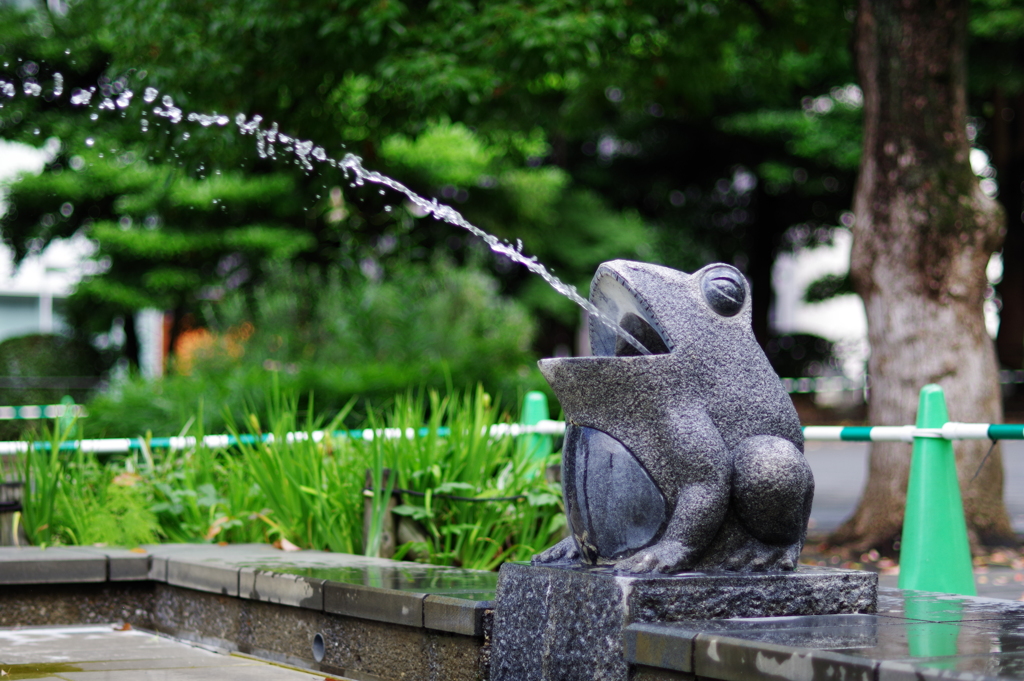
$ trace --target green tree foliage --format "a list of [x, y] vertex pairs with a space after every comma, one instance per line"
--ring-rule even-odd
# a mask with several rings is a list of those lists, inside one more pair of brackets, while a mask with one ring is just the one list
[[[354, 142], [381, 167], [393, 170], [416, 189], [454, 203], [475, 221], [510, 240], [520, 236], [572, 283], [585, 285], [598, 262], [615, 257], [645, 257], [656, 238], [634, 213], [611, 211], [597, 196], [573, 187], [567, 175], [556, 167], [525, 164], [550, 154], [545, 130], [520, 119], [487, 132], [448, 122], [446, 104], [435, 90], [431, 103], [389, 117], [387, 126], [365, 111], [379, 104], [381, 82], [414, 85], [386, 64], [396, 47], [373, 51], [373, 30], [360, 29], [358, 41], [337, 45], [332, 37], [347, 30], [326, 16], [334, 6], [289, 7], [283, 22], [279, 6], [211, 6], [214, 18], [196, 23], [178, 8], [139, 4], [117, 8], [122, 20], [107, 26], [105, 10], [91, 3], [75, 6], [67, 18], [46, 23], [37, 18], [8, 47], [23, 54], [42, 54], [35, 80], [47, 82], [73, 62], [91, 61], [89, 72], [121, 73], [125, 64], [133, 64], [133, 78], [109, 77], [95, 97], [132, 87], [137, 104], [145, 86], [171, 93], [183, 111], [272, 111], [282, 130], [297, 131], [334, 151]], [[41, 179], [27, 179], [11, 193], [12, 212], [3, 231], [20, 256], [83, 228], [101, 244], [96, 257], [105, 267], [78, 290], [79, 328], [92, 323], [92, 331], [121, 316], [129, 330], [128, 355], [133, 354], [129, 311], [144, 306], [173, 309], [178, 321], [201, 310], [196, 301], [239, 285], [237, 272], [246, 272], [242, 289], [258, 285], [268, 263], [296, 257], [321, 269], [336, 263], [352, 271], [369, 262], [386, 270], [404, 260], [429, 260], [440, 244], [453, 251], [457, 264], [473, 256], [474, 241], [430, 220], [421, 220], [374, 189], [350, 187], [341, 172], [325, 167], [312, 174], [254, 156], [250, 139], [241, 143], [235, 126], [172, 125], [159, 115], [127, 106], [120, 116], [92, 121], [62, 99], [18, 101], [4, 131], [26, 141], [53, 134], [63, 140], [62, 152]], [[530, 288], [524, 297], [539, 313], [572, 328], [578, 316], [567, 303], [503, 261], [493, 263], [507, 294]], [[329, 60], [311, 60], [308, 36], [320, 49], [345, 50], [350, 58], [365, 48], [381, 62], [362, 72], [332, 73]], [[38, 50], [30, 39], [51, 32], [46, 43], [83, 42], [82, 31], [89, 31], [89, 48], [66, 55], [51, 48]], [[255, 215], [278, 231], [266, 229], [239, 244], [229, 232], [248, 229]], [[243, 67], [262, 77], [232, 81], [210, 70], [216, 62], [233, 74]], [[24, 62], [7, 70], [11, 82], [24, 80]], [[290, 76], [283, 80], [261, 76], [287, 65]], [[368, 65], [367, 54], [344, 60], [336, 51], [338, 62]], [[89, 88], [88, 82], [67, 77], [64, 88]], [[173, 49], [163, 50], [168, 28], [174, 32]], [[374, 12], [367, 11], [358, 20], [375, 26]], [[531, 239], [535, 234], [548, 237], [557, 225], [560, 239]], [[79, 167], [73, 178], [49, 177]], [[126, 176], [114, 182], [106, 165]], [[255, 34], [271, 54], [249, 42]], [[170, 54], [177, 64], [172, 68], [162, 62]], [[453, 72], [449, 86], [464, 79]]]
[[[523, 305], [498, 295], [496, 281], [476, 265], [457, 267], [440, 257], [431, 264], [411, 264], [395, 268], [388, 277], [378, 278], [333, 267], [326, 272], [278, 263], [249, 296], [237, 289], [217, 303], [207, 303], [206, 315], [212, 334], [197, 334], [198, 342], [178, 362], [177, 373], [160, 381], [135, 380], [92, 400], [84, 427], [90, 437], [154, 433], [176, 433], [198, 408], [206, 428], [221, 433], [229, 421], [243, 422], [252, 409], [265, 414], [269, 384], [274, 383], [305, 398], [315, 394], [315, 406], [303, 399], [302, 408], [331, 413], [341, 410], [353, 396], [381, 405], [409, 386], [444, 389], [448, 383], [472, 381], [495, 387], [506, 404], [515, 401], [522, 387], [537, 387], [530, 348], [535, 326]], [[354, 419], [365, 414], [365, 401], [356, 404]]]
[[1024, 4], [1018, 0], [975, 0], [971, 3], [968, 90], [971, 112], [975, 117], [969, 130], [975, 136], [974, 143], [988, 152], [992, 167], [985, 171], [999, 184], [998, 198], [1006, 213], [1006, 234], [1002, 249], [1003, 275], [996, 287], [1001, 304], [997, 349], [1001, 364], [1012, 369], [1024, 368], [1024, 215], [1024, 193], [1020, 189], [1024, 183], [1024, 58], [1020, 47], [1024, 32]]
[[[690, 269], [720, 258], [744, 267], [755, 287], [755, 331], [766, 337], [771, 261], [777, 250], [828, 239], [849, 208], [859, 144], [859, 111], [848, 49], [854, 12], [851, 3], [683, 2], [569, 4], [555, 0], [523, 6], [506, 3], [468, 4], [222, 2], [136, 0], [113, 8], [98, 0], [73, 6], [67, 18], [36, 22], [8, 47], [45, 56], [48, 74], [67, 61], [69, 86], [99, 72], [117, 90], [119, 74], [132, 73], [123, 83], [137, 92], [153, 86], [185, 111], [262, 114], [289, 134], [314, 141], [332, 155], [354, 150], [375, 167], [396, 174], [419, 191], [453, 203], [475, 221], [507, 239], [519, 239], [572, 283], [584, 284], [599, 259], [632, 256]], [[385, 265], [399, 254], [426, 259], [442, 243], [462, 262], [469, 241], [445, 226], [414, 218], [369, 187], [349, 187], [342, 175], [325, 168], [309, 175], [296, 168], [293, 177], [301, 222], [317, 243], [302, 259], [320, 264], [339, 262], [350, 270], [369, 257]], [[109, 130], [116, 148], [140, 144], [140, 157], [205, 177], [213, 167], [240, 167], [247, 175], [289, 171], [285, 164], [255, 158], [233, 125], [186, 128], [149, 114], [144, 135], [137, 114], [127, 111], [124, 124], [102, 119], [88, 133], [68, 122], [69, 105], [40, 102], [9, 130], [29, 140], [40, 120], [42, 133], [70, 139]], [[505, 292], [523, 296], [555, 331], [542, 335], [548, 344], [575, 323], [575, 313], [522, 271], [495, 264]], [[1000, 5], [976, 25], [976, 34], [1002, 35], [1011, 22]], [[48, 30], [53, 38], [44, 49], [31, 42]], [[69, 57], [52, 44], [73, 45]]]
[[[130, 152], [109, 159], [94, 150], [68, 157], [68, 167], [26, 177], [12, 187], [8, 198], [17, 209], [4, 220], [4, 235], [19, 260], [46, 241], [82, 232], [95, 243], [96, 271], [79, 284], [68, 302], [68, 314], [76, 330], [96, 334], [108, 331], [115, 319], [131, 320], [134, 312], [146, 308], [174, 311], [175, 319], [171, 341], [173, 348], [183, 315], [196, 308], [199, 300], [221, 297], [223, 290], [251, 286], [262, 280], [267, 264], [289, 259], [315, 247], [315, 240], [306, 230], [295, 226], [294, 182], [284, 174], [245, 176], [238, 172], [216, 173], [200, 181], [171, 166], [146, 164]], [[136, 344], [133, 325], [128, 324], [129, 345]]]
[[[109, 368], [109, 359], [89, 344], [59, 335], [43, 334], [31, 334], [23, 336], [9, 338], [0, 343], [0, 375], [10, 379], [27, 378], [54, 378], [69, 377], [92, 378], [96, 380]], [[5, 391], [4, 404], [56, 404], [66, 393], [81, 401], [86, 391], [77, 389], [59, 389], [27, 386], [20, 389]]]
[[[31, 334], [6, 339], [0, 343], [0, 376], [3, 380], [0, 396], [0, 405], [45, 405], [58, 404], [66, 397], [79, 404], [84, 403], [101, 383], [103, 375], [110, 369], [113, 358], [82, 339], [50, 334]], [[36, 434], [42, 421], [32, 419], [0, 421], [0, 438], [7, 440], [19, 439], [28, 433]]]

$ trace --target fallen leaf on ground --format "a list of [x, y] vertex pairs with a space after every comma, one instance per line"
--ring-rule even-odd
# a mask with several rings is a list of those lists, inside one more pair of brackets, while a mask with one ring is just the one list
[[302, 549], [286, 539], [282, 538], [273, 543], [273, 546], [278, 549], [284, 551], [298, 551]]

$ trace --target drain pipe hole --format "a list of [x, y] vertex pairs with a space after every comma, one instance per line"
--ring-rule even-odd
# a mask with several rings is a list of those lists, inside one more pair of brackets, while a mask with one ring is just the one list
[[322, 662], [325, 656], [325, 639], [321, 633], [316, 633], [313, 638], [312, 645], [312, 652], [314, 660], [318, 663]]

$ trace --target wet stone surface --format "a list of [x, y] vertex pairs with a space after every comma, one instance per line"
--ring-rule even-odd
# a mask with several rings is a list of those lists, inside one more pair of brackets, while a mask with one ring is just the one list
[[[676, 575], [645, 576], [617, 573], [609, 568], [588, 568], [574, 565], [542, 566], [508, 563], [502, 566], [495, 611], [492, 680], [531, 679], [627, 680], [630, 662], [623, 651], [631, 644], [623, 639], [623, 628], [632, 623], [703, 620], [699, 630], [713, 631], [723, 613], [760, 618], [749, 622], [764, 621], [765, 616], [796, 613], [873, 612], [876, 574], [805, 567], [794, 573], [755, 574], [743, 573], [687, 573]], [[817, 646], [837, 644], [843, 640], [843, 631], [824, 631], [818, 634]], [[787, 632], [771, 632], [781, 643]], [[688, 654], [670, 653], [688, 661]], [[822, 618], [804, 616], [806, 623]], [[697, 632], [686, 630], [691, 640]], [[832, 621], [833, 628], [840, 627], [840, 621]], [[765, 633], [756, 628], [756, 637]]]
[[[146, 547], [157, 560], [167, 562], [168, 582], [187, 581], [185, 575], [200, 575], [191, 579], [198, 584], [176, 584], [218, 593], [241, 589], [250, 594], [270, 581], [260, 579], [261, 575], [292, 575], [318, 583], [331, 582], [422, 594], [441, 594], [473, 601], [493, 600], [497, 582], [497, 573], [422, 564], [311, 550], [307, 551], [283, 552], [262, 544], [224, 546], [196, 545], [158, 545]], [[236, 575], [242, 571], [241, 581]], [[213, 577], [220, 574], [220, 582]]]
[[197, 647], [133, 629], [122, 630], [109, 625], [0, 629], [0, 676], [13, 679], [60, 679], [66, 681], [137, 681], [141, 679], [177, 679], [222, 681], [307, 680], [322, 679], [323, 675], [269, 664], [253, 658]]
[[[14, 598], [0, 607], [0, 625], [140, 620], [133, 611], [154, 612], [168, 604], [162, 602], [140, 608], [95, 606], [100, 619], [78, 598], [52, 603], [44, 584], [58, 583], [53, 588], [85, 593], [88, 583], [111, 585], [117, 582], [145, 585], [152, 601], [153, 586], [163, 584], [231, 599], [224, 602], [257, 601], [475, 637], [482, 637], [493, 605], [497, 573], [317, 551], [283, 552], [265, 544], [216, 545], [204, 544], [162, 544], [134, 550], [86, 548], [0, 548], [0, 592], [20, 593], [19, 584], [34, 594], [29, 600]], [[202, 627], [218, 639], [231, 639], [231, 632], [219, 630], [228, 624], [214, 626]], [[160, 614], [163, 619], [177, 622], [178, 615]], [[192, 630], [180, 622], [171, 628]], [[238, 619], [232, 615], [222, 620], [227, 623]]]
[[[676, 578], [641, 578], [604, 568], [560, 568], [570, 574], [561, 583], [520, 574], [502, 588], [519, 594], [509, 609], [493, 611], [493, 574], [317, 552], [282, 553], [261, 545], [226, 547], [204, 545], [151, 547], [145, 556], [112, 548], [90, 553], [68, 548], [70, 563], [93, 564], [97, 555], [106, 560], [107, 581], [98, 583], [90, 570], [79, 574], [80, 583], [48, 583], [45, 575], [57, 574], [62, 549], [46, 549], [44, 560], [51, 566], [36, 585], [22, 583], [25, 565], [43, 551], [15, 554], [5, 564], [20, 566], [6, 585], [0, 562], [0, 627], [24, 627], [21, 632], [40, 631], [39, 625], [130, 622], [136, 634], [143, 627], [197, 643], [256, 656], [337, 677], [454, 679], [549, 678], [574, 679], [767, 679], [855, 681], [921, 681], [955, 676], [965, 681], [1024, 677], [1024, 603], [988, 598], [972, 598], [879, 587], [876, 613], [728, 618], [686, 617], [675, 605], [665, 612], [677, 622], [641, 622], [650, 606], [636, 582], [647, 579], [661, 589]], [[130, 646], [62, 644], [60, 660], [42, 653], [24, 637], [15, 649], [0, 628], [0, 671], [18, 667], [20, 677], [73, 679], [147, 677], [233, 679], [224, 669], [245, 668], [245, 678], [286, 678], [280, 668], [250, 666], [244, 657], [204, 653], [203, 667], [192, 668], [192, 648], [147, 648], [144, 656]], [[234, 579], [240, 595], [167, 583], [174, 564], [216, 567], [206, 574]], [[419, 604], [409, 624], [326, 610], [329, 590], [356, 595], [355, 604], [402, 618], [401, 604]], [[493, 648], [488, 644], [493, 616], [496, 630], [512, 622], [520, 627], [517, 639], [496, 635]], [[318, 633], [324, 639], [325, 657], [320, 665], [313, 659], [312, 640]], [[572, 653], [559, 659], [551, 651], [568, 644]], [[555, 571], [518, 564], [505, 570]], [[137, 579], [145, 567], [159, 578]], [[547, 628], [556, 632], [554, 639], [537, 634]], [[87, 635], [112, 632], [110, 624]]]
[[[629, 626], [625, 633], [626, 653], [631, 664], [720, 679], [740, 679], [766, 675], [799, 681], [821, 678], [863, 679], [867, 681], [912, 681], [956, 675], [959, 679], [1014, 678], [1024, 677], [1024, 603], [901, 590], [883, 587], [879, 589], [879, 613], [874, 615], [840, 615], [828, 617], [789, 617], [680, 622]], [[672, 654], [681, 649], [692, 651], [691, 655]]]

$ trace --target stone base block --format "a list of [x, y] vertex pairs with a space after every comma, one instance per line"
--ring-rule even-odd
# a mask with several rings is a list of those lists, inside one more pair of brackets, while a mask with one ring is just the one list
[[696, 572], [673, 575], [644, 576], [616, 573], [611, 568], [570, 565], [536, 566], [518, 563], [503, 564], [498, 582], [494, 620], [491, 680], [496, 681], [535, 679], [626, 681], [630, 672], [623, 654], [622, 629], [636, 622], [671, 622], [727, 618], [864, 613], [876, 611], [877, 573], [803, 566], [792, 572], [762, 573]]

